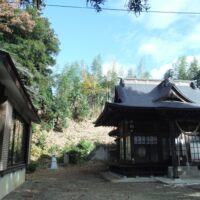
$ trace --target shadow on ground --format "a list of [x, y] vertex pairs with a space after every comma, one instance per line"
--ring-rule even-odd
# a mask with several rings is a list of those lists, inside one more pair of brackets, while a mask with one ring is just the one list
[[200, 200], [200, 186], [198, 185], [188, 187], [184, 186], [177, 186], [167, 185], [159, 183], [112, 183], [104, 179], [100, 174], [107, 169], [106, 168], [105, 164], [101, 162], [89, 162], [81, 165], [69, 165], [65, 167], [61, 167], [57, 170], [45, 169], [41, 169], [32, 174], [28, 174], [26, 182], [20, 187], [15, 191], [10, 194], [3, 199], [6, 200], [66, 200], [134, 200]]

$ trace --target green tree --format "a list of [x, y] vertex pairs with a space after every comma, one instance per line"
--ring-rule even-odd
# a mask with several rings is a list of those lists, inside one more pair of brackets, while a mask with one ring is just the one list
[[137, 77], [138, 78], [145, 79], [149, 79], [150, 77], [150, 76], [149, 72], [146, 71], [144, 66], [144, 62], [143, 58], [142, 58], [139, 63], [137, 67], [137, 72], [138, 70]]
[[[61, 74], [57, 76], [56, 84], [57, 83], [56, 87], [55, 102], [54, 109], [57, 110], [55, 117], [54, 116], [56, 126], [58, 129], [63, 127], [66, 122], [66, 118], [71, 118], [75, 120], [81, 120], [88, 116], [89, 114], [93, 115], [97, 113], [104, 104], [106, 100], [108, 100], [110, 90], [113, 89], [118, 80], [116, 71], [115, 70], [115, 64], [113, 64], [112, 68], [105, 77], [95, 75], [98, 70], [94, 69], [92, 74], [90, 69], [88, 72], [84, 66], [84, 70], [82, 65], [77, 62], [65, 65], [65, 68]], [[99, 66], [98, 64], [94, 66]], [[95, 57], [93, 63], [94, 63]]]
[[8, 37], [8, 36], [4, 34], [3, 38], [8, 42], [2, 47], [10, 51], [15, 57], [18, 62], [25, 66], [33, 71], [37, 70], [38, 71], [43, 74], [46, 74], [50, 71], [46, 68], [49, 66], [53, 66], [55, 63], [55, 55], [58, 53], [59, 49], [59, 42], [57, 37], [53, 29], [51, 29], [50, 24], [47, 18], [41, 17], [38, 11], [29, 7], [26, 11], [30, 14], [35, 22], [35, 26], [32, 32], [23, 36], [18, 34], [14, 32], [11, 37]]
[[181, 56], [175, 64], [174, 63], [173, 69], [174, 67], [174, 72], [177, 79], [182, 80], [187, 80], [188, 78], [187, 72], [188, 64], [186, 60], [186, 58], [187, 57], [183, 56], [182, 57]]
[[62, 121], [66, 119], [66, 117], [70, 117], [74, 119], [75, 120], [82, 120], [88, 114], [89, 110], [89, 106], [87, 101], [87, 97], [85, 96], [84, 91], [82, 85], [81, 68], [79, 64], [78, 63], [74, 63], [70, 65], [66, 65], [66, 66], [63, 72], [58, 76], [57, 85], [57, 92], [56, 97], [58, 101], [60, 106], [63, 106], [57, 108], [59, 111], [57, 118], [58, 119], [62, 120]]
[[146, 71], [142, 73], [141, 78], [144, 79], [149, 79], [150, 77], [150, 73]]
[[[94, 110], [94, 114], [95, 113], [97, 109], [101, 109], [102, 106], [106, 100], [107, 96], [107, 89], [103, 87], [104, 82], [102, 70], [102, 62], [100, 54], [93, 59], [93, 60], [91, 68], [92, 72], [91, 76], [89, 73], [87, 77], [85, 77], [85, 83], [88, 82], [87, 86], [91, 85], [90, 86], [89, 90], [85, 90], [88, 92], [88, 101], [92, 108], [92, 113]], [[90, 80], [90, 85], [89, 83], [89, 82], [89, 81], [86, 80]], [[86, 87], [86, 84], [85, 85]]]
[[95, 78], [96, 79], [99, 81], [101, 80], [102, 76], [102, 63], [101, 56], [99, 55], [97, 56], [93, 59], [93, 61], [91, 67], [92, 74]]
[[111, 94], [108, 94], [109, 96], [113, 96], [114, 90], [114, 88], [118, 81], [118, 75], [116, 71], [116, 67], [115, 64], [117, 63], [113, 62], [111, 70], [108, 71], [106, 75], [107, 76], [104, 76], [103, 84], [103, 88], [107, 89], [107, 91], [110, 91], [111, 89]]
[[192, 62], [188, 62], [185, 56], [181, 56], [183, 57], [178, 58], [177, 62], [173, 65], [172, 69], [170, 69], [164, 74], [164, 78], [166, 78], [170, 77], [174, 79], [185, 80], [192, 80], [197, 79], [198, 73], [199, 75], [200, 66], [197, 59], [195, 57]]
[[187, 71], [189, 81], [190, 80], [191, 80], [195, 79], [199, 72], [200, 68], [200, 66], [197, 59], [195, 57], [193, 60], [189, 65], [189, 67]]
[[127, 73], [127, 77], [125, 78], [136, 78], [136, 76], [134, 74], [134, 70], [131, 68], [129, 68]]
[[170, 78], [174, 78], [174, 73], [173, 69], [170, 69], [166, 71], [164, 75], [164, 79]]
[[30, 16], [34, 23], [34, 28], [30, 31], [24, 32], [17, 26], [12, 26], [12, 32], [10, 33], [3, 31], [0, 34], [1, 48], [9, 52], [15, 60], [16, 64], [18, 68], [22, 79], [26, 87], [27, 88], [34, 103], [39, 110], [39, 113], [42, 119], [48, 124], [52, 123], [53, 118], [52, 109], [53, 102], [52, 87], [54, 83], [50, 67], [55, 64], [55, 56], [59, 50], [59, 41], [57, 37], [46, 18], [42, 17], [38, 11], [31, 7], [27, 7], [26, 10], [17, 10], [17, 13], [21, 13], [26, 12]]

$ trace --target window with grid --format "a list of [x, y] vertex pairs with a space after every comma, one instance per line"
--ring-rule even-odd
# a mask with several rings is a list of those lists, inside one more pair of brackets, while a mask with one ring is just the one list
[[157, 144], [157, 136], [134, 136], [134, 144]]
[[12, 128], [10, 135], [9, 149], [8, 156], [8, 166], [11, 166], [19, 164], [25, 163], [25, 124], [20, 118], [20, 117], [15, 114], [13, 117], [13, 121]]
[[186, 145], [185, 136], [181, 134], [178, 138], [175, 139], [176, 148], [176, 152], [178, 156], [186, 156]]
[[190, 139], [190, 145], [191, 157], [192, 161], [200, 160], [200, 136], [191, 136]]

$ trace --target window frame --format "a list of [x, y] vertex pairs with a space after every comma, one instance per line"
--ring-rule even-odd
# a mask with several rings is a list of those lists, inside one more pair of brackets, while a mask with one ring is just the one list
[[14, 110], [13, 112], [12, 119], [12, 128], [10, 131], [9, 143], [8, 148], [8, 160], [7, 164], [9, 168], [15, 166], [23, 164], [26, 164], [27, 148], [27, 134], [28, 126], [27, 124], [19, 114]]

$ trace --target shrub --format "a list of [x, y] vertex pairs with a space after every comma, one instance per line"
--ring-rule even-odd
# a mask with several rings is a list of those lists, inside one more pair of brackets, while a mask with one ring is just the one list
[[30, 162], [27, 167], [27, 171], [28, 173], [32, 173], [38, 168], [39, 164], [37, 161], [30, 161]]
[[73, 145], [69, 151], [68, 149], [69, 158], [69, 162], [75, 164], [83, 162], [87, 160], [88, 159], [88, 155], [92, 152], [95, 147], [94, 143], [90, 142], [92, 141], [88, 141], [84, 139], [80, 141], [78, 145], [74, 146]]
[[32, 144], [31, 151], [31, 155], [32, 159], [38, 159], [42, 154], [42, 149], [34, 144]]
[[51, 156], [47, 154], [42, 154], [38, 160], [39, 166], [41, 168], [46, 168], [50, 166], [51, 162]]
[[81, 154], [80, 150], [76, 147], [74, 147], [68, 152], [69, 156], [69, 162], [73, 164], [77, 164], [77, 163], [81, 162]]
[[57, 158], [57, 162], [60, 163], [60, 164], [64, 162], [64, 156], [63, 155], [59, 155]]
[[43, 132], [38, 138], [38, 140], [36, 144], [36, 145], [42, 149], [43, 151], [46, 147], [47, 148], [46, 136]]
[[94, 143], [93, 143], [90, 141], [83, 139], [79, 142], [78, 147], [85, 155], [88, 155], [95, 147]]
[[60, 150], [59, 145], [56, 144], [52, 144], [48, 150], [48, 152], [50, 155], [59, 154], [60, 152]]

